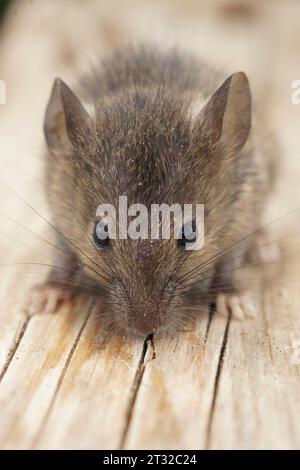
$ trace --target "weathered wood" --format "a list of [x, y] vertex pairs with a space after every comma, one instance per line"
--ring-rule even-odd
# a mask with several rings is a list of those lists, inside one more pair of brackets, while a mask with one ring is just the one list
[[46, 417], [51, 404], [77, 342], [89, 314], [89, 308], [82, 314], [82, 304], [79, 303], [74, 310], [68, 306], [67, 311], [61, 311], [54, 315], [38, 315], [30, 319], [21, 341], [1, 382], [0, 389], [1, 424], [0, 433], [1, 448], [30, 448]]
[[[70, 9], [69, 2], [42, 2], [38, 5], [24, 4], [18, 13], [7, 18], [1, 39], [0, 60], [2, 79], [7, 82], [7, 104], [0, 107], [0, 213], [1, 228], [0, 239], [0, 448], [62, 448], [148, 449], [219, 448], [300, 448], [300, 442], [300, 284], [299, 213], [285, 215], [299, 207], [299, 108], [290, 101], [291, 81], [299, 78], [298, 52], [300, 7], [296, 2], [271, 2], [262, 8], [255, 1], [241, 13], [237, 10], [230, 18], [218, 0], [205, 5], [190, 2], [166, 8], [161, 1], [153, 4], [153, 21], [149, 21], [149, 9], [140, 2], [129, 8], [126, 2], [117, 2], [126, 12], [127, 24], [116, 13], [115, 1], [110, 8], [95, 0], [86, 7], [79, 5]], [[137, 24], [146, 38], [153, 35], [153, 23], [165, 34], [175, 28], [169, 23], [174, 17], [185, 45], [215, 65], [229, 61], [228, 69], [247, 71], [263, 110], [268, 106], [283, 150], [283, 167], [275, 201], [265, 220], [277, 222], [270, 225], [274, 239], [282, 237], [283, 263], [275, 274], [258, 265], [239, 272], [240, 286], [253, 292], [257, 301], [257, 316], [242, 322], [212, 314], [208, 308], [199, 309], [184, 330], [172, 337], [154, 338], [153, 342], [133, 341], [104, 329], [100, 313], [105, 308], [88, 297], [83, 297], [66, 304], [55, 314], [30, 317], [22, 309], [23, 296], [29, 287], [45, 278], [48, 268], [24, 263], [51, 263], [51, 247], [34, 232], [51, 241], [51, 229], [25, 202], [48, 218], [46, 208], [41, 197], [43, 186], [40, 175], [42, 160], [39, 145], [42, 139], [42, 118], [52, 79], [57, 75], [73, 82], [73, 73], [92, 43], [109, 46], [128, 41]], [[45, 17], [49, 19], [49, 28], [39, 28]], [[58, 7], [60, 17], [67, 21], [57, 22]], [[262, 53], [257, 63], [257, 50]], [[261, 82], [269, 85], [262, 90]]]
[[163, 338], [155, 341], [155, 358], [151, 350], [146, 361], [143, 378], [137, 398], [127, 438], [124, 443], [126, 448], [202, 448], [205, 444], [205, 439], [211, 406], [214, 393], [216, 373], [220, 356], [220, 351], [226, 327], [226, 319], [220, 319], [211, 322], [207, 312], [200, 312], [198, 320], [188, 326], [190, 331], [181, 333], [173, 338]]
[[218, 393], [215, 405], [209, 442], [210, 448], [254, 448], [261, 449], [268, 448], [278, 449], [283, 448], [294, 449], [300, 447], [300, 408], [299, 404], [300, 388], [299, 372], [300, 368], [300, 327], [299, 312], [300, 302], [299, 279], [299, 263], [292, 262], [286, 264], [284, 276], [280, 272], [280, 279], [262, 281], [260, 285], [261, 293], [259, 310], [256, 320], [242, 323], [231, 321], [224, 361], [219, 381]]
[[130, 417], [130, 410], [132, 398], [138, 385], [140, 369], [144, 359], [143, 342], [131, 343], [126, 338], [108, 333], [102, 333], [101, 324], [96, 314], [91, 316], [81, 336], [60, 388], [55, 395], [48, 417], [34, 446], [38, 448], [118, 448]]

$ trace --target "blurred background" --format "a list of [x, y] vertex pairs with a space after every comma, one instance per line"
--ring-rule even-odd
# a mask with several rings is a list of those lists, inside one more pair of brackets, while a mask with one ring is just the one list
[[[283, 158], [282, 177], [278, 187], [278, 197], [273, 210], [280, 215], [297, 205], [300, 199], [298, 186], [299, 174], [299, 139], [298, 124], [300, 116], [300, 105], [292, 104], [292, 82], [300, 78], [300, 2], [296, 0], [207, 0], [83, 0], [12, 0], [0, 2], [0, 78], [6, 85], [6, 105], [0, 105], [0, 171], [6, 182], [16, 187], [21, 185], [26, 194], [33, 190], [29, 176], [25, 177], [24, 170], [33, 175], [39, 175], [42, 163], [41, 151], [43, 143], [42, 125], [45, 108], [54, 78], [59, 76], [72, 86], [77, 80], [78, 72], [87, 70], [98, 61], [100, 56], [115, 48], [129, 43], [152, 42], [164, 47], [175, 44], [182, 50], [189, 50], [228, 74], [243, 69], [249, 76], [254, 98], [258, 112], [264, 115], [270, 127], [275, 130]], [[3, 204], [9, 195], [1, 186], [0, 198]], [[288, 177], [288, 188], [284, 183]]]
[[[48, 218], [43, 189], [43, 120], [46, 105], [54, 78], [59, 76], [72, 87], [76, 84], [79, 73], [88, 71], [102, 55], [129, 43], [152, 42], [162, 48], [176, 45], [179, 49], [191, 52], [227, 74], [242, 70], [248, 74], [257, 113], [263, 116], [266, 126], [275, 133], [281, 157], [281, 170], [276, 189], [265, 214], [265, 223], [269, 223], [274, 239], [281, 235], [291, 240], [287, 248], [291, 258], [297, 259], [299, 253], [300, 205], [300, 105], [292, 102], [293, 82], [300, 79], [300, 1], [296, 0], [76, 0], [1, 0], [0, 5], [0, 80], [6, 88], [5, 104], [0, 104], [0, 246], [1, 264], [29, 261], [51, 260], [48, 245], [38, 246], [34, 233], [45, 232], [45, 222], [22, 201], [23, 199]], [[0, 286], [1, 327], [0, 332], [0, 366], [7, 370], [15, 338], [25, 330], [17, 318], [11, 315], [19, 289], [24, 291], [42, 277], [42, 270], [24, 265], [5, 295], [4, 283], [8, 284], [16, 274], [13, 267], [1, 271]], [[27, 405], [27, 395], [17, 395], [13, 402], [11, 390], [25, 390], [24, 384], [37, 394], [39, 400], [31, 405], [31, 410], [17, 434], [21, 441], [25, 429], [30, 435], [35, 433], [33, 423], [46, 402], [45, 396], [50, 380], [38, 388], [40, 375], [33, 387], [21, 368], [14, 376], [22, 386], [18, 387], [14, 383], [3, 392], [7, 409], [7, 423], [14, 422], [10, 417], [17, 415], [16, 423], [24, 411], [17, 408]], [[286, 400], [286, 385], [283, 380], [279, 406], [274, 400], [274, 421], [266, 420], [267, 428], [261, 428], [261, 419], [269, 402], [268, 394], [252, 435], [268, 434], [269, 428], [278, 426], [278, 435], [283, 434], [276, 412]], [[255, 369], [249, 380], [261, 374], [271, 384], [273, 376], [276, 391], [279, 383], [274, 369], [265, 377], [266, 364], [259, 371]], [[48, 367], [52, 375], [52, 360], [43, 364], [38, 357], [37, 375]], [[252, 396], [248, 395], [249, 414], [242, 424], [250, 422], [253, 415]], [[227, 431], [228, 420], [224, 419], [224, 428], [220, 428], [225, 439], [232, 436]], [[40, 344], [38, 329], [37, 349], [51, 351], [51, 347]], [[243, 342], [246, 364], [253, 362]], [[288, 371], [294, 370], [282, 362], [281, 377]], [[70, 335], [67, 328], [61, 337], [67, 341]], [[299, 263], [292, 278], [299, 279]], [[282, 350], [280, 340], [272, 352]], [[298, 341], [300, 328], [298, 321], [295, 336]], [[0, 426], [6, 439], [6, 426]], [[262, 380], [262, 387], [256, 394], [267, 388]], [[291, 428], [287, 413], [287, 424], [285, 429]], [[142, 421], [141, 430], [149, 416]], [[295, 413], [291, 405], [291, 417]], [[45, 328], [48, 337], [48, 322]], [[54, 324], [55, 319], [47, 319]], [[295, 316], [299, 310], [294, 308]]]

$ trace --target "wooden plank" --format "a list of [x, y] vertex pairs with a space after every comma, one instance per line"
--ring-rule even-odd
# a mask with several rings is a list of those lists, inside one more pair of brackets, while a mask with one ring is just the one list
[[35, 444], [35, 448], [57, 448], [61, 449], [72, 448], [81, 448], [114, 449], [119, 447], [130, 416], [130, 405], [139, 381], [139, 374], [143, 364], [147, 346], [143, 347], [143, 342], [132, 342], [128, 339], [102, 330], [101, 322], [96, 314], [89, 318], [88, 323], [81, 337], [63, 381], [54, 401], [48, 417]]
[[44, 420], [67, 367], [71, 356], [81, 334], [90, 311], [90, 301], [77, 301], [73, 308], [66, 304], [58, 314], [48, 315], [38, 315], [31, 318], [20, 343], [1, 382], [0, 393], [1, 424], [0, 429], [0, 447], [17, 449], [22, 448], [30, 448]]
[[[20, 276], [18, 277], [15, 273], [15, 279], [12, 280], [9, 275], [1, 284], [0, 305], [1, 308], [0, 313], [0, 383], [21, 340], [27, 326], [28, 320], [27, 315], [20, 309], [20, 305], [15, 303], [16, 295], [20, 295], [20, 292], [24, 292], [23, 286], [17, 290], [13, 290], [14, 286], [16, 289], [16, 282], [18, 282], [21, 287]], [[8, 293], [14, 292], [13, 296]]]
[[190, 449], [201, 448], [205, 446], [208, 424], [212, 402], [215, 391], [215, 380], [227, 323], [227, 318], [215, 318], [210, 322], [208, 312], [199, 312], [198, 318], [190, 326], [191, 330], [172, 337], [155, 340], [155, 359], [150, 355], [146, 363], [143, 379], [133, 411], [132, 421], [124, 441], [124, 447], [128, 449], [142, 448], [167, 449]]
[[1, 256], [0, 271], [0, 381], [5, 372], [26, 328], [27, 322], [27, 316], [20, 307], [20, 303], [16, 302], [16, 299], [21, 299], [27, 289], [32, 282], [29, 276], [24, 276], [24, 269], [22, 273], [20, 266], [13, 264], [20, 261], [19, 253], [25, 250], [19, 246], [14, 247], [9, 239], [10, 232], [1, 233], [1, 242], [0, 252]]
[[[262, 295], [260, 307], [256, 320], [242, 323], [231, 322], [224, 361], [219, 381], [218, 391], [213, 413], [211, 431], [208, 444], [209, 448], [226, 449], [254, 449], [294, 449], [300, 447], [300, 407], [299, 403], [300, 387], [300, 344], [295, 342], [300, 340], [300, 329], [299, 312], [300, 302], [299, 279], [299, 262], [287, 263], [285, 271], [279, 273], [279, 279], [265, 279], [261, 284]], [[299, 252], [299, 245], [292, 250], [294, 254]]]
[[[92, 312], [91, 300], [79, 299], [73, 304], [65, 305], [56, 315], [40, 316], [30, 319], [19, 309], [23, 294], [28, 287], [45, 276], [47, 270], [15, 267], [0, 270], [0, 448], [288, 448], [300, 448], [300, 418], [299, 399], [300, 377], [299, 264], [287, 262], [281, 274], [285, 280], [268, 279], [252, 283], [260, 307], [256, 319], [241, 323], [215, 316], [210, 323], [207, 310], [190, 326], [190, 330], [171, 338], [157, 339], [143, 343], [104, 333], [96, 311]], [[177, 25], [187, 49], [193, 49], [218, 65], [227, 57], [230, 70], [244, 69], [249, 72], [253, 88], [260, 88], [259, 83], [267, 81], [269, 94], [263, 93], [264, 102], [270, 99], [272, 119], [281, 136], [286, 164], [276, 207], [284, 214], [298, 205], [299, 160], [297, 156], [299, 107], [292, 105], [289, 98], [291, 81], [298, 78], [298, 63], [295, 57], [298, 37], [299, 9], [294, 2], [279, 2], [260, 11], [254, 9], [254, 21], [243, 24], [254, 33], [241, 37], [240, 28], [229, 27], [226, 18], [221, 22], [208, 21], [211, 15], [223, 13], [216, 6], [211, 10], [205, 5], [197, 17], [194, 7], [171, 11], [163, 7], [153, 11], [158, 30], [165, 31], [166, 23], [171, 37], [173, 26], [169, 21], [179, 13], [181, 18]], [[79, 33], [69, 42], [75, 22], [66, 22], [56, 25], [58, 42], [48, 41], [50, 33], [36, 30], [32, 27], [46, 10], [53, 13], [50, 4], [44, 9], [22, 10], [22, 15], [10, 15], [2, 40], [1, 69], [7, 82], [8, 104], [1, 109], [1, 154], [34, 175], [40, 164], [38, 143], [42, 138], [40, 126], [52, 78], [58, 74], [72, 82], [74, 66], [87, 43], [108, 44], [107, 31], [121, 26], [125, 38], [130, 32], [129, 25], [138, 22], [145, 37], [153, 22], [148, 21], [149, 9], [142, 5], [138, 12], [134, 8], [126, 12], [127, 24], [102, 9], [95, 11], [93, 33], [87, 38], [85, 28], [76, 28]], [[1, 209], [34, 230], [41, 224], [9, 191], [0, 186]], [[17, 183], [15, 168], [9, 171], [1, 160], [1, 177], [37, 208], [41, 188], [34, 187], [28, 177]], [[15, 242], [5, 243], [0, 241], [1, 264], [36, 260], [41, 263], [43, 258], [18, 249]], [[23, 81], [15, 80], [15, 51], [24, 60], [19, 69], [26, 72]], [[253, 36], [259, 46], [264, 48], [259, 60], [264, 67], [257, 68], [257, 56], [252, 62]], [[20, 54], [24, 36], [28, 37], [27, 49], [38, 40], [39, 48], [33, 47], [30, 55]], [[59, 53], [61, 37], [66, 39], [69, 61]], [[299, 255], [299, 244], [287, 243], [292, 258]], [[40, 76], [33, 75], [29, 60], [38, 65]], [[15, 234], [15, 226], [5, 220], [4, 227]], [[274, 82], [270, 83], [269, 71], [266, 63], [272, 65]], [[214, 41], [203, 41], [201, 23], [208, 38], [214, 37]], [[27, 237], [28, 244], [39, 250], [34, 238]], [[74, 8], [73, 17], [82, 18]], [[201, 40], [194, 40], [201, 30]], [[271, 52], [276, 50], [276, 61]], [[251, 277], [260, 276], [253, 271]], [[283, 25], [282, 16], [288, 19]], [[271, 84], [275, 91], [272, 97]]]
[[[28, 322], [28, 318], [26, 313], [22, 307], [22, 302], [26, 292], [33, 285], [43, 281], [46, 277], [48, 271], [48, 267], [31, 265], [30, 263], [50, 263], [49, 258], [45, 259], [49, 247], [41, 242], [38, 237], [35, 237], [13, 222], [13, 216], [10, 221], [2, 216], [0, 219], [4, 221], [6, 230], [1, 232], [1, 238], [0, 253], [1, 257], [0, 270], [0, 381], [3, 376], [26, 329]], [[43, 224], [40, 220], [36, 221], [32, 219], [32, 213], [23, 224], [35, 233], [41, 233]], [[9, 207], [14, 208], [14, 203], [9, 200], [6, 203], [4, 213], [9, 214]], [[17, 214], [16, 219], [18, 223], [19, 212], [12, 210], [12, 214]]]

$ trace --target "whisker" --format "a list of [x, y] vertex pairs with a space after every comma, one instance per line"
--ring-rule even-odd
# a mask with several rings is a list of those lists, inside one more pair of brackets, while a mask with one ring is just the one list
[[[221, 284], [221, 285], [209, 290], [208, 293], [201, 293], [198, 286], [194, 287], [193, 289], [182, 291], [178, 294], [178, 298], [185, 298], [190, 295], [195, 295], [199, 294], [200, 299], [211, 298], [213, 294], [221, 291], [225, 292], [227, 291], [229, 292], [233, 289], [225, 287]], [[279, 283], [281, 286], [287, 284], [296, 284], [300, 283], [300, 279], [292, 279], [276, 278], [274, 281], [275, 285]], [[256, 283], [262, 280], [259, 278], [247, 278], [243, 279], [235, 280], [235, 284], [238, 285], [245, 282], [249, 283], [250, 282], [254, 282]], [[251, 294], [252, 295], [259, 296], [259, 294]]]
[[[36, 214], [61, 236], [65, 241], [71, 245], [84, 256], [95, 265], [97, 266], [97, 263], [92, 259], [78, 247], [75, 243], [70, 240], [56, 227], [50, 222], [33, 207], [19, 195], [8, 185], [2, 180], [0, 180], [2, 184], [3, 184], [20, 200], [26, 205]], [[107, 281], [110, 281], [107, 279], [105, 279], [103, 275], [98, 272], [89, 265], [85, 263], [85, 267], [86, 266], [93, 271], [99, 276], [103, 278]]]
[[[214, 277], [217, 278], [221, 278], [222, 275], [227, 273], [249, 268], [251, 267], [258, 266], [282, 264], [281, 260], [277, 261], [267, 262], [262, 262], [252, 263], [246, 264], [226, 270], [221, 271]], [[205, 277], [207, 278], [202, 278], [199, 280], [194, 280], [196, 281], [190, 284], [187, 284], [188, 287], [198, 283], [200, 283], [211, 279], [211, 277]], [[286, 260], [284, 261], [286, 264], [290, 264], [299, 263], [300, 259], [294, 259], [292, 260]], [[178, 291], [182, 290], [179, 286]]]
[[10, 221], [14, 223], [29, 233], [30, 233], [38, 238], [45, 243], [49, 245], [59, 251], [66, 256], [67, 256], [67, 253], [62, 249], [58, 246], [46, 239], [40, 235], [36, 233], [22, 224], [13, 219], [12, 218], [1, 211], [0, 210], [0, 215], [4, 217]]
[[194, 271], [194, 269], [198, 269], [201, 267], [205, 267], [212, 260], [219, 256], [223, 253], [227, 251], [231, 248], [252, 236], [258, 233], [267, 227], [279, 221], [280, 221], [294, 213], [300, 210], [300, 208], [297, 208], [290, 211], [286, 214], [260, 227], [254, 231], [234, 242], [230, 245], [214, 254], [214, 255], [201, 265], [193, 269], [188, 273], [186, 273], [182, 278], [182, 282], [186, 276]]
[[[99, 289], [107, 291], [107, 287], [99, 282], [94, 286], [91, 285], [89, 280], [80, 278], [76, 281], [69, 280], [63, 280], [59, 277], [51, 276], [51, 282], [64, 285], [62, 286], [73, 286], [77, 288], [82, 288], [87, 291], [91, 293], [96, 294], [100, 291], [96, 290]], [[56, 266], [46, 264], [38, 263], [9, 263], [0, 265], [0, 268], [12, 267], [17, 266], [26, 266], [28, 265], [36, 267], [42, 267], [53, 268], [56, 270], [60, 270], [68, 272], [67, 269]], [[41, 272], [36, 273], [31, 271], [25, 271], [25, 277], [32, 278], [36, 277], [40, 280]], [[5, 275], [8, 277], [6, 273], [0, 272], [0, 275]], [[12, 277], [15, 278], [15, 273], [11, 273]], [[47, 280], [43, 282], [47, 282]], [[24, 280], [24, 273], [23, 278]]]
[[23, 242], [17, 239], [6, 232], [2, 231], [1, 230], [1, 235], [7, 238], [11, 241], [12, 240], [17, 243], [21, 245], [34, 253], [40, 256], [48, 258], [50, 260], [53, 258], [51, 257], [46, 255], [46, 254], [39, 251]]

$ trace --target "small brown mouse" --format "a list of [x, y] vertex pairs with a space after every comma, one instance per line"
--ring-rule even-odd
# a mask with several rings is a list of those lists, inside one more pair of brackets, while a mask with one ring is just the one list
[[[229, 306], [235, 316], [253, 313], [251, 304], [238, 294], [233, 282], [234, 270], [242, 265], [254, 242], [252, 234], [258, 232], [262, 210], [273, 179], [273, 159], [259, 148], [253, 148], [251, 136], [251, 95], [247, 76], [241, 71], [225, 79], [205, 64], [191, 56], [174, 51], [162, 52], [152, 47], [121, 49], [103, 60], [100, 67], [81, 80], [79, 90], [91, 113], [63, 81], [56, 78], [46, 112], [44, 128], [47, 145], [46, 176], [48, 197], [60, 249], [48, 283], [34, 291], [35, 301], [31, 298], [31, 308], [37, 310], [43, 305], [47, 311], [55, 310], [58, 301], [74, 294], [78, 285], [88, 292], [96, 291], [106, 296], [112, 321], [133, 335], [144, 335], [166, 330], [182, 323], [185, 302], [196, 292], [206, 302], [217, 295], [217, 310], [225, 311]], [[154, 203], [205, 204], [205, 241], [202, 250], [188, 251], [184, 249], [185, 239], [152, 240], [110, 239], [109, 234], [105, 240], [97, 238], [95, 214], [100, 203], [108, 203], [118, 206], [119, 195], [126, 195], [130, 203], [141, 203], [149, 207]], [[48, 293], [55, 292], [54, 300]]]

